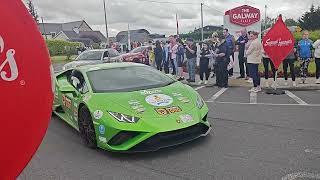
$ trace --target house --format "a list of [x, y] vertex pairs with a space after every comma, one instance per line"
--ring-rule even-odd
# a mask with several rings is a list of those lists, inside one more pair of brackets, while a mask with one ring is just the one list
[[77, 21], [65, 23], [41, 23], [38, 25], [40, 31], [44, 37], [44, 38], [49, 39], [60, 40], [76, 42], [80, 42], [84, 44], [84, 45], [88, 47], [93, 45], [93, 43], [97, 43], [100, 44], [108, 41], [107, 40], [106, 37], [99, 31], [95, 31], [90, 27], [87, 22], [83, 20], [81, 21]]
[[[151, 39], [149, 37], [150, 33], [146, 30], [144, 29], [139, 29], [137, 30], [130, 30], [130, 38], [131, 42], [139, 42], [144, 43], [142, 42], [147, 42]], [[121, 44], [127, 44], [128, 42], [128, 31], [120, 31], [116, 36], [116, 40]]]
[[84, 31], [93, 31], [90, 26], [86, 23], [87, 22], [83, 20], [81, 21], [77, 21], [65, 23], [39, 23], [38, 26], [40, 31], [44, 38], [51, 39], [53, 39], [59, 32], [64, 31], [71, 31], [75, 30]]
[[107, 40], [105, 36], [99, 31], [82, 31], [75, 30], [71, 31], [61, 31], [52, 39], [59, 40], [70, 41], [75, 42], [79, 42], [83, 43], [86, 47], [90, 47], [94, 43], [100, 44], [101, 43], [107, 42]]

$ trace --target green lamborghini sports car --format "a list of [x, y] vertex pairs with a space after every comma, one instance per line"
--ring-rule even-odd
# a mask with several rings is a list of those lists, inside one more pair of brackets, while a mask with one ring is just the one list
[[91, 148], [100, 148], [111, 151], [134, 152], [155, 151], [161, 148], [167, 147], [184, 143], [206, 135], [210, 132], [211, 126], [207, 120], [208, 108], [199, 94], [191, 87], [177, 81], [173, 78], [145, 65], [130, 63], [109, 63], [111, 64], [90, 65], [78, 67], [61, 72], [56, 74], [55, 87], [55, 98], [53, 108], [53, 112], [59, 117], [79, 131], [84, 144]]

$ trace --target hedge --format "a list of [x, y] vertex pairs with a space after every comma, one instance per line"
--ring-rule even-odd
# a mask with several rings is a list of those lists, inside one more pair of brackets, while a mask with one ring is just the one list
[[58, 40], [47, 40], [46, 42], [50, 55], [51, 56], [64, 55], [69, 56], [77, 54], [77, 47], [80, 47], [81, 45], [81, 43], [77, 42], [73, 42]]
[[[310, 39], [314, 42], [319, 39], [320, 39], [320, 30], [315, 30], [317, 31], [309, 31], [310, 35], [309, 36]], [[297, 42], [301, 40], [302, 38], [302, 33], [304, 32], [295, 32], [294, 35], [294, 37]]]

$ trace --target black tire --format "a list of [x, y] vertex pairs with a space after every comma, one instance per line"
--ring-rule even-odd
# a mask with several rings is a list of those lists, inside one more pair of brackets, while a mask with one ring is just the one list
[[86, 106], [82, 106], [79, 111], [79, 116], [78, 121], [80, 136], [84, 144], [88, 147], [94, 149], [97, 147], [97, 144], [95, 130], [90, 112]]

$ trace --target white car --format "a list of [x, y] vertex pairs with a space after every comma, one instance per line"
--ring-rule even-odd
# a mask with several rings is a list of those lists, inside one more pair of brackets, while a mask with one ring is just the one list
[[108, 49], [103, 49], [89, 50], [85, 51], [78, 56], [75, 60], [66, 64], [62, 67], [62, 70], [64, 70], [76, 67], [85, 65], [98, 64], [116, 62], [122, 62], [122, 58], [118, 52], [114, 49], [110, 49], [112, 48]]

